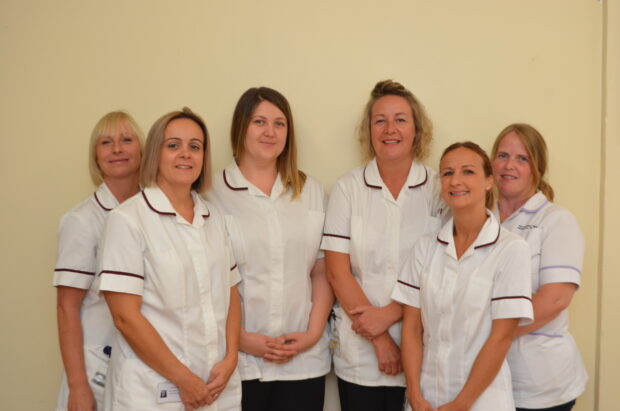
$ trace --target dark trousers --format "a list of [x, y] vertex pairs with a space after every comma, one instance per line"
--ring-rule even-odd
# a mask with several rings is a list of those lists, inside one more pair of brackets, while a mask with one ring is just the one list
[[577, 400], [573, 400], [569, 402], [561, 405], [555, 406], [548, 408], [538, 409], [516, 408], [517, 411], [570, 411], [574, 406]]
[[325, 376], [316, 378], [302, 380], [261, 382], [257, 380], [242, 381], [242, 411], [323, 411], [325, 391]]
[[341, 411], [402, 411], [405, 400], [405, 387], [395, 387], [383, 386], [375, 387], [363, 386], [351, 383], [338, 378], [338, 387], [340, 399]]

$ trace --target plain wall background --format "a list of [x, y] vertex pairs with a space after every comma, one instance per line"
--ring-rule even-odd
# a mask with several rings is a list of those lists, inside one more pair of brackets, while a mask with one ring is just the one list
[[[215, 172], [231, 161], [228, 130], [235, 101], [248, 86], [272, 86], [287, 96], [293, 108], [300, 144], [301, 169], [320, 179], [328, 190], [339, 176], [361, 163], [355, 129], [371, 87], [380, 79], [392, 78], [408, 86], [424, 103], [436, 127], [432, 154], [427, 163], [436, 168], [441, 149], [457, 140], [472, 139], [489, 150], [496, 135], [506, 124], [520, 120], [535, 125], [547, 139], [551, 154], [550, 180], [557, 193], [557, 202], [569, 208], [579, 219], [587, 244], [582, 286], [571, 305], [571, 329], [580, 347], [590, 375], [588, 389], [578, 402], [578, 411], [614, 409], [613, 387], [619, 372], [617, 317], [620, 303], [614, 293], [619, 284], [612, 274], [618, 271], [618, 173], [611, 164], [620, 155], [618, 86], [620, 14], [616, 0], [603, 3], [595, 0], [445, 1], [330, 1], [294, 2], [282, 0], [246, 1], [84, 1], [0, 0], [0, 179], [2, 185], [0, 253], [3, 285], [0, 289], [0, 391], [4, 410], [47, 410], [53, 407], [62, 370], [56, 337], [55, 292], [51, 284], [55, 255], [57, 225], [61, 215], [93, 191], [87, 171], [88, 136], [95, 122], [108, 110], [128, 109], [146, 132], [154, 120], [164, 113], [187, 105], [205, 117], [212, 137]], [[325, 410], [338, 410], [331, 391]]]

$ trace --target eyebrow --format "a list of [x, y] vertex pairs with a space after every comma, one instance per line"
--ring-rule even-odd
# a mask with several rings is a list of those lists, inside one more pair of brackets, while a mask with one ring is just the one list
[[[267, 119], [267, 117], [262, 115], [253, 115], [252, 118], [256, 118]], [[275, 120], [286, 120], [286, 117], [281, 116], [279, 117], [275, 117]]]

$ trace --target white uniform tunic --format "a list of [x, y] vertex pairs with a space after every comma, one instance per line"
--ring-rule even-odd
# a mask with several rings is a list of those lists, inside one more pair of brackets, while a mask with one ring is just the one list
[[[457, 260], [453, 234], [453, 220], [448, 221], [438, 233], [425, 236], [418, 241], [407, 265], [403, 271], [391, 296], [397, 301], [420, 309], [424, 329], [423, 338], [424, 350], [420, 380], [423, 396], [434, 408], [453, 400], [464, 386], [476, 358], [491, 333], [492, 321], [496, 319], [515, 318], [532, 319], [531, 291], [527, 258], [529, 252], [527, 244], [519, 237], [502, 228], [491, 214], [473, 244]], [[514, 411], [510, 371], [505, 359], [498, 375], [473, 405], [472, 411]]]
[[[553, 320], [534, 332], [519, 338], [512, 345], [507, 358], [512, 372], [514, 396], [517, 407], [528, 408], [546, 408], [565, 403], [577, 398], [585, 389], [587, 377], [584, 365], [575, 342], [568, 331], [569, 319], [568, 310], [564, 310]], [[573, 283], [579, 285], [584, 251], [584, 240], [576, 220], [572, 214], [563, 208], [548, 201], [542, 193], [538, 192], [528, 200], [525, 204], [502, 223], [503, 227], [523, 237], [530, 244], [531, 279], [533, 293], [543, 285], [554, 283]]]
[[[224, 358], [226, 351], [226, 323], [229, 308], [230, 288], [239, 281], [239, 275], [232, 257], [222, 215], [192, 192], [194, 203], [194, 218], [191, 224], [177, 214], [164, 193], [158, 187], [151, 187], [131, 198], [110, 213], [102, 242], [100, 272], [100, 290], [142, 295], [141, 312], [154, 327], [173, 354], [203, 380], [207, 382], [212, 367]], [[167, 381], [139, 359], [121, 334], [117, 332], [106, 385], [104, 406], [106, 410], [183, 410], [182, 402], [158, 404], [161, 384]], [[236, 370], [226, 388], [212, 405], [200, 409], [218, 411], [240, 409], [240, 381]]]
[[[118, 202], [106, 185], [102, 184], [93, 195], [82, 201], [62, 217], [58, 233], [58, 241], [57, 258], [53, 281], [53, 286], [64, 286], [88, 290], [83, 301], [80, 314], [83, 336], [85, 369], [87, 377], [96, 400], [98, 409], [102, 409], [105, 376], [109, 357], [104, 352], [104, 347], [113, 345], [114, 326], [105, 301], [98, 293], [95, 278], [96, 263], [101, 235], [108, 212], [117, 206]], [[69, 391], [65, 373], [62, 379], [56, 410], [66, 410]]]
[[[391, 303], [390, 294], [415, 242], [421, 235], [439, 229], [442, 204], [439, 195], [439, 183], [436, 172], [414, 161], [405, 184], [396, 201], [382, 180], [374, 159], [365, 166], [355, 169], [338, 180], [331, 192], [321, 249], [350, 254], [351, 272], [372, 305], [383, 306]], [[338, 304], [335, 309], [336, 317], [334, 328], [335, 349], [334, 354], [335, 373], [342, 379], [355, 384], [367, 386], [405, 386], [404, 374], [389, 376], [380, 371], [372, 343], [355, 333], [351, 328], [351, 320]], [[400, 346], [401, 322], [389, 327], [389, 333], [396, 343]]]
[[[233, 247], [235, 259], [243, 280], [239, 287], [243, 305], [243, 327], [249, 332], [259, 333], [274, 337], [291, 332], [305, 332], [308, 326], [312, 304], [312, 286], [310, 272], [318, 258], [324, 258], [319, 248], [323, 228], [325, 195], [322, 186], [309, 176], [299, 197], [291, 201], [292, 190], [284, 190], [279, 174], [269, 197], [244, 178], [236, 163], [232, 163], [214, 179], [213, 190], [208, 197], [225, 212], [226, 223]], [[241, 352], [239, 354], [239, 371], [243, 380], [258, 379], [262, 381], [287, 380], [297, 380], [320, 377], [329, 372], [331, 364], [327, 327], [322, 337], [313, 347], [284, 364], [278, 364]]]

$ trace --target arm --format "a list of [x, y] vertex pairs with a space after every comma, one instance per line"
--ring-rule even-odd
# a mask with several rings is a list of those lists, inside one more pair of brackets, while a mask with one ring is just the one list
[[[353, 322], [360, 314], [353, 314], [352, 309], [363, 306], [371, 306], [370, 302], [353, 276], [351, 272], [349, 255], [347, 254], [326, 250], [327, 277], [341, 306]], [[383, 332], [371, 340], [375, 350], [379, 363], [379, 369], [383, 372], [389, 375], [395, 375], [401, 372], [400, 350], [391, 337], [387, 332], [390, 325], [397, 321], [401, 315], [396, 319], [389, 316], [393, 307], [392, 303], [385, 308], [382, 312], [385, 316], [381, 316]]]
[[83, 410], [92, 411], [96, 409], [96, 402], [89, 384], [85, 366], [82, 328], [81, 324], [80, 311], [87, 290], [63, 286], [57, 286], [57, 316], [59, 341], [63, 363], [67, 377], [67, 381], [69, 389], [68, 410]]
[[283, 347], [279, 344], [270, 345], [274, 348], [282, 349], [287, 347], [298, 353], [305, 351], [315, 345], [323, 335], [329, 314], [334, 302], [334, 295], [327, 279], [325, 265], [325, 258], [317, 259], [310, 273], [312, 285], [312, 307], [307, 330], [304, 332], [297, 332], [286, 334], [280, 337], [282, 343], [287, 346]]
[[235, 369], [237, 364], [239, 346], [241, 315], [240, 297], [236, 285], [230, 288], [230, 302], [226, 325], [226, 354], [224, 359], [213, 366], [207, 384], [207, 388], [210, 392], [213, 400], [225, 389], [227, 383]]
[[532, 303], [534, 311], [534, 319], [533, 323], [523, 326], [518, 327], [515, 336], [518, 337], [535, 331], [542, 327], [557, 317], [562, 311], [568, 307], [577, 288], [577, 285], [573, 283], [550, 283], [542, 286], [532, 297]]
[[499, 371], [512, 342], [513, 337], [518, 325], [519, 318], [510, 318], [506, 319], [497, 319], [493, 320], [491, 333], [479, 353], [472, 367], [472, 369], [464, 386], [455, 399], [451, 402], [441, 406], [436, 410], [440, 411], [463, 410], [469, 410], [478, 398], [491, 383]]
[[403, 367], [406, 376], [407, 390], [407, 398], [411, 406], [414, 411], [432, 411], [432, 406], [424, 398], [421, 390], [420, 379], [424, 347], [422, 342], [423, 328], [420, 309], [415, 307], [405, 305], [403, 311], [402, 344], [401, 342]]
[[102, 291], [109, 307], [116, 327], [140, 359], [155, 371], [177, 386], [182, 402], [187, 410], [198, 408], [207, 404], [207, 400], [210, 400], [210, 393], [205, 382], [182, 363], [176, 357], [169, 349], [157, 331], [143, 315], [140, 311], [142, 298], [138, 295], [106, 291]]

